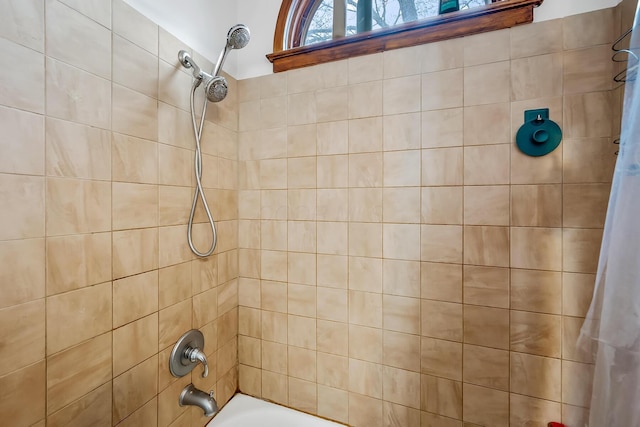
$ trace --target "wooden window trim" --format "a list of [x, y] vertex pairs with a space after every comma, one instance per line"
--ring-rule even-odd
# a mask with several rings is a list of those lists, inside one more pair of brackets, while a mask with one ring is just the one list
[[274, 52], [266, 56], [273, 65], [273, 71], [278, 72], [379, 52], [508, 28], [533, 21], [533, 8], [539, 6], [544, 0], [505, 0], [481, 7], [460, 11], [342, 38], [300, 47], [303, 30], [319, 4], [318, 0], [283, 0], [277, 21], [274, 39]]

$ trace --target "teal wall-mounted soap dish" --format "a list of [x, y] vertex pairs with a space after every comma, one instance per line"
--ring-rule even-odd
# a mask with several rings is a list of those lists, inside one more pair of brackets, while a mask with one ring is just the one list
[[527, 155], [537, 157], [546, 155], [556, 149], [559, 145], [562, 139], [562, 130], [556, 123], [549, 119], [549, 108], [544, 109], [528, 110], [524, 112], [524, 117], [525, 123], [521, 126], [516, 135], [516, 142], [519, 149]]

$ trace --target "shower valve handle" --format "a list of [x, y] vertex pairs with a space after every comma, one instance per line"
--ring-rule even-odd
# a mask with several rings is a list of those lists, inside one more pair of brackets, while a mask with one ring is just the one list
[[190, 347], [185, 350], [184, 356], [191, 362], [200, 362], [203, 366], [204, 370], [201, 376], [204, 378], [208, 376], [208, 364], [206, 356], [201, 350], [197, 348], [192, 348]]

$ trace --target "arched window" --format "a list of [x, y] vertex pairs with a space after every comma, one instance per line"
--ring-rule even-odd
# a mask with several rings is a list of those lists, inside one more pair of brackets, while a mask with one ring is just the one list
[[282, 71], [362, 55], [506, 28], [533, 21], [533, 8], [539, 6], [543, 0], [459, 0], [460, 11], [438, 15], [439, 0], [283, 0], [278, 18], [274, 39], [274, 52], [266, 56], [274, 65], [274, 72]]

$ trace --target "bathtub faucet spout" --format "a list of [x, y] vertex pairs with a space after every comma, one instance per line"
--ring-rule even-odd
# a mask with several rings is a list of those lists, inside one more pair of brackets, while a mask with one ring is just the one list
[[192, 405], [200, 407], [204, 412], [204, 416], [211, 417], [218, 411], [217, 403], [213, 395], [213, 391], [207, 393], [196, 388], [193, 384], [188, 384], [182, 391], [179, 398], [179, 402], [180, 406]]

